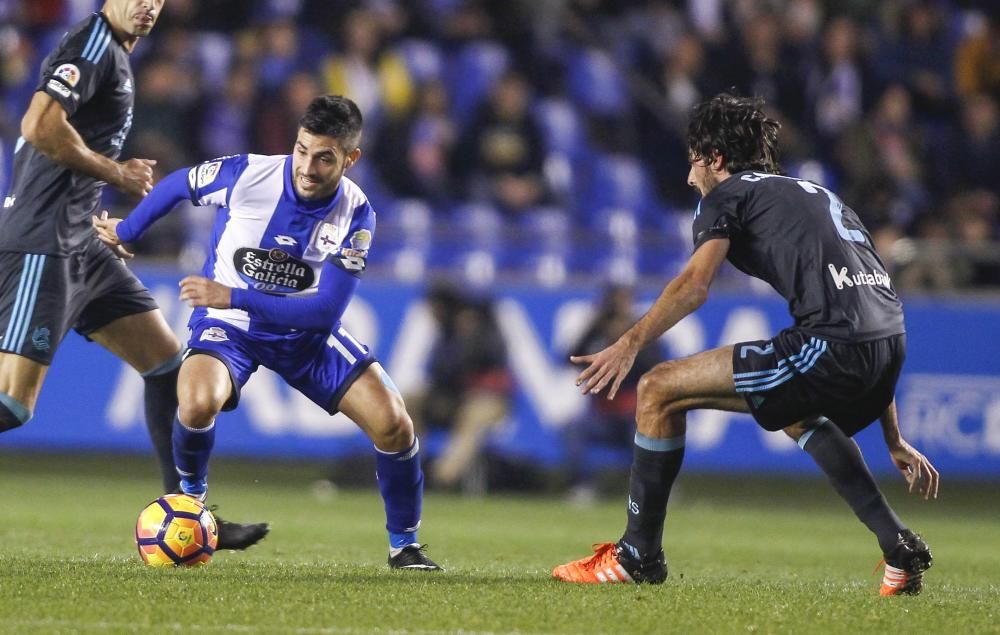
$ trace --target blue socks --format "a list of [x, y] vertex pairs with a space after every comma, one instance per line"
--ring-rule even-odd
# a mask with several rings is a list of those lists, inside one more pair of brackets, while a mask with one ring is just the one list
[[178, 419], [174, 422], [172, 438], [174, 461], [177, 472], [180, 477], [181, 492], [203, 500], [207, 493], [207, 483], [208, 463], [215, 439], [215, 424], [214, 420], [206, 429], [195, 429], [186, 427]]
[[390, 549], [395, 550], [417, 542], [417, 532], [421, 517], [424, 476], [420, 465], [419, 442], [415, 437], [412, 447], [407, 450], [399, 452], [385, 452], [376, 448], [376, 473], [380, 493], [383, 499], [387, 521], [386, 527], [389, 533]]

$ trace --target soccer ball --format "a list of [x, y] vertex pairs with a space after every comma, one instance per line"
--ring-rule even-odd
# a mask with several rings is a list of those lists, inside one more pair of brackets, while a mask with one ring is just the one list
[[139, 554], [145, 564], [156, 567], [169, 566], [190, 566], [204, 564], [210, 560], [216, 548], [218, 537], [217, 523], [211, 512], [198, 499], [182, 494], [167, 494], [153, 501], [140, 512], [136, 525], [135, 538]]

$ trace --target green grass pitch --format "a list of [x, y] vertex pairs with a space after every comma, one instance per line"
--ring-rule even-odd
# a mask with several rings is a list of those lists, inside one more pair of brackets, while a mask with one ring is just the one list
[[148, 569], [139, 562], [132, 536], [134, 517], [158, 491], [150, 460], [133, 457], [46, 457], [0, 452], [0, 633], [274, 633], [278, 634], [583, 633], [1000, 633], [1000, 486], [960, 486], [944, 481], [941, 500], [929, 503], [905, 495], [901, 481], [886, 479], [885, 491], [902, 516], [931, 543], [936, 561], [920, 597], [879, 598], [879, 575], [871, 574], [879, 555], [873, 539], [822, 481], [799, 478], [733, 479], [683, 474], [667, 520], [665, 547], [671, 570], [667, 583], [658, 587], [562, 585], [549, 579], [552, 566], [587, 554], [591, 542], [618, 538], [625, 518], [621, 501], [578, 510], [556, 498], [500, 496], [472, 499], [430, 493], [426, 496], [422, 539], [448, 572], [437, 574], [387, 571], [382, 506], [376, 490], [345, 490], [319, 497], [310, 484], [322, 471], [322, 465], [265, 463], [248, 470], [247, 464], [217, 462], [212, 473], [212, 499], [229, 519], [271, 521], [272, 535], [247, 553], [220, 552], [208, 566], [196, 569]]

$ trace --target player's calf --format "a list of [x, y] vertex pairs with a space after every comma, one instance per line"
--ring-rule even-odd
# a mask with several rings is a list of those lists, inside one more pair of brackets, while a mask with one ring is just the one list
[[216, 428], [214, 422], [203, 428], [190, 428], [186, 426], [178, 419], [174, 424], [172, 440], [174, 459], [176, 470], [180, 478], [180, 488], [183, 493], [204, 501], [207, 495], [208, 462], [214, 445]]

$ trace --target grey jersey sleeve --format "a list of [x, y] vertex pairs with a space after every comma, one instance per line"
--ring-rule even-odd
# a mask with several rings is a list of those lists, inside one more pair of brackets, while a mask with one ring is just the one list
[[732, 233], [736, 231], [739, 224], [739, 215], [741, 204], [744, 198], [741, 188], [734, 188], [727, 180], [714, 189], [698, 204], [693, 222], [692, 231], [695, 250], [709, 240], [720, 238], [730, 238]]
[[113, 64], [112, 55], [107, 54], [107, 49], [112, 44], [113, 38], [110, 28], [104, 19], [96, 15], [84, 29], [65, 36], [57, 49], [47, 57], [43, 63], [39, 84], [35, 90], [47, 93], [61, 105], [69, 116], [73, 116], [79, 108], [93, 97], [105, 79], [109, 64]]

